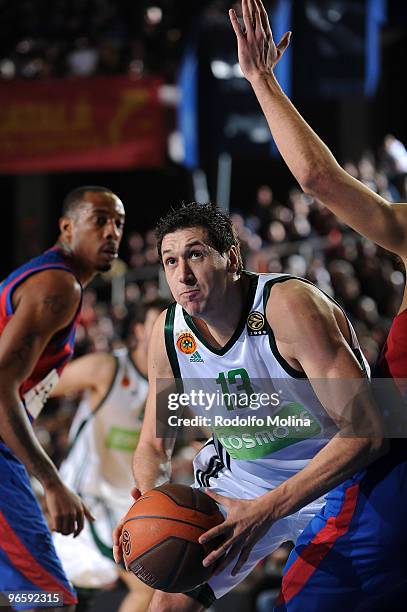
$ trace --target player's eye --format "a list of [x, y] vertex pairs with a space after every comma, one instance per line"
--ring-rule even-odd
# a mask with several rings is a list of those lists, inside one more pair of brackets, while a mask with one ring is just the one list
[[202, 252], [200, 251], [192, 251], [190, 254], [191, 259], [196, 259], [202, 257]]
[[176, 259], [171, 257], [170, 257], [165, 260], [165, 265], [167, 266], [171, 266], [175, 264], [176, 263]]
[[116, 224], [117, 229], [122, 230], [123, 230], [124, 226], [124, 221], [120, 220], [118, 220], [117, 219]]
[[105, 225], [106, 221], [107, 221], [107, 217], [106, 216], [98, 215], [96, 218], [96, 224], [99, 226], [101, 226]]

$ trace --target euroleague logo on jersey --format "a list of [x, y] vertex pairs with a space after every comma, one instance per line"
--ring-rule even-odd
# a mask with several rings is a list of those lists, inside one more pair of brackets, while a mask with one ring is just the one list
[[187, 354], [191, 354], [195, 352], [197, 347], [196, 341], [193, 335], [189, 332], [184, 332], [179, 335], [176, 343], [178, 348], [182, 353]]
[[126, 556], [129, 556], [131, 551], [131, 540], [129, 532], [125, 529], [124, 529], [122, 533], [122, 547], [123, 551]]
[[265, 320], [264, 316], [261, 312], [257, 311], [252, 311], [247, 318], [247, 326], [249, 335], [262, 335], [267, 333], [265, 326]]

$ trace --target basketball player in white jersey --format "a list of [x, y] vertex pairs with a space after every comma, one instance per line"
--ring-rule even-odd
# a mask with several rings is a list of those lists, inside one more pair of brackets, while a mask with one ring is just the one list
[[147, 375], [147, 356], [148, 344], [155, 321], [167, 304], [164, 300], [157, 299], [139, 307], [138, 314], [131, 324], [132, 340], [136, 342], [133, 348], [124, 348], [111, 353], [93, 353], [77, 359], [67, 366], [53, 393], [53, 397], [84, 393], [71, 427], [69, 452], [60, 469], [62, 480], [88, 502], [96, 517], [95, 523], [86, 527], [79, 538], [69, 539], [55, 534], [54, 542], [67, 575], [81, 594], [81, 589], [100, 589], [113, 584], [120, 575], [130, 590], [120, 606], [120, 612], [141, 612], [146, 609], [153, 591], [141, 582], [132, 574], [124, 571], [113, 562], [111, 550], [112, 543], [111, 536], [113, 526], [128, 508], [130, 499], [129, 492], [133, 482], [131, 476], [132, 455], [137, 443], [141, 427], [148, 388]]
[[[141, 493], [170, 478], [170, 462], [173, 440], [156, 437], [156, 395], [162, 380], [177, 379], [188, 393], [199, 378], [204, 389], [215, 392], [263, 392], [274, 381], [279, 395], [278, 410], [267, 404], [255, 413], [258, 417], [270, 414], [308, 417], [309, 424], [303, 427], [299, 436], [289, 427], [260, 426], [248, 429], [215, 427], [213, 437], [198, 454], [194, 462], [195, 486], [202, 487], [225, 509], [226, 521], [200, 538], [203, 543], [218, 535], [226, 536], [225, 542], [208, 555], [203, 564], [219, 563], [209, 582], [186, 594], [155, 592], [149, 609], [155, 612], [201, 611], [242, 581], [259, 561], [287, 540], [295, 540], [316, 513], [325, 507], [324, 495], [333, 489], [336, 493], [336, 514], [343, 508], [337, 498], [346, 499], [346, 520], [351, 520], [358, 497], [358, 486], [364, 467], [385, 452], [379, 417], [368, 392], [367, 365], [360, 351], [355, 333], [340, 306], [309, 282], [281, 274], [251, 274], [243, 270], [238, 238], [230, 220], [212, 205], [189, 203], [169, 212], [159, 223], [157, 229], [158, 248], [170, 289], [176, 301], [156, 321], [149, 349], [149, 392], [143, 426], [133, 465], [136, 484]], [[363, 420], [363, 438], [347, 433], [349, 410]], [[221, 409], [226, 416], [255, 414], [250, 408], [226, 405]], [[114, 552], [117, 562], [120, 557], [120, 523], [114, 533]], [[336, 381], [335, 391], [318, 381]]]

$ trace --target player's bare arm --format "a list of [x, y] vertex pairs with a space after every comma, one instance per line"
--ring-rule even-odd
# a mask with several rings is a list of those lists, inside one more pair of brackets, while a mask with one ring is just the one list
[[170, 479], [170, 464], [175, 438], [165, 437], [157, 437], [157, 425], [156, 416], [157, 396], [161, 392], [160, 381], [167, 381], [172, 384], [173, 375], [169, 361], [166, 353], [164, 333], [164, 328], [166, 312], [163, 312], [155, 323], [149, 347], [148, 364], [149, 390], [144, 419], [139, 441], [134, 454], [133, 469], [137, 487], [143, 492]]
[[[146, 403], [145, 414], [138, 444], [134, 454], [133, 463], [133, 470], [137, 489], [132, 491], [132, 495], [136, 498], [144, 492], [169, 480], [171, 473], [171, 458], [175, 441], [175, 437], [157, 437], [157, 428], [156, 411], [158, 386], [156, 381], [173, 381], [173, 373], [166, 353], [164, 332], [164, 328], [166, 312], [164, 311], [155, 322], [148, 350], [148, 365], [149, 391]], [[116, 562], [120, 561], [122, 555], [120, 543], [120, 538], [122, 527], [121, 521], [113, 532], [113, 552]]]
[[[381, 421], [370, 395], [368, 382], [346, 339], [347, 332], [345, 318], [339, 308], [314, 287], [301, 281], [291, 280], [273, 287], [266, 311], [267, 319], [274, 333], [279, 351], [292, 367], [303, 371], [312, 384], [318, 398], [338, 427], [338, 433], [309, 463], [305, 468], [268, 494], [249, 501], [227, 499], [218, 495], [208, 494], [228, 508], [228, 517], [224, 523], [202, 536], [202, 542], [224, 533], [227, 537], [223, 545], [207, 557], [206, 564], [213, 563], [230, 550], [217, 568], [219, 572], [235, 557], [239, 557], [232, 573], [237, 572], [246, 560], [253, 546], [276, 520], [289, 515], [330, 490], [350, 476], [379, 457], [387, 448], [382, 436]], [[365, 437], [356, 437], [350, 421], [355, 414]], [[328, 379], [338, 379], [333, 396], [331, 387], [323, 382]]]
[[80, 288], [73, 276], [62, 270], [48, 270], [31, 277], [17, 288], [13, 296], [14, 315], [3, 331], [0, 340], [0, 434], [6, 444], [24, 464], [29, 472], [39, 479], [45, 489], [47, 503], [54, 529], [63, 533], [79, 533], [83, 525], [83, 506], [79, 499], [65, 488], [58, 475], [56, 468], [37, 440], [19, 396], [20, 385], [31, 373], [45, 347], [54, 334], [68, 325], [75, 315], [80, 299]]
[[265, 9], [260, 0], [242, 0], [244, 33], [234, 11], [230, 10], [230, 19], [237, 38], [239, 61], [243, 74], [251, 84], [264, 113], [277, 146], [286, 163], [304, 191], [319, 200], [354, 229], [385, 248], [403, 257], [407, 257], [407, 204], [391, 204], [344, 171], [339, 165], [328, 148], [301, 116], [281, 89], [274, 74], [274, 67], [281, 58], [289, 43], [291, 33], [286, 33], [276, 46]]
[[65, 367], [61, 376], [57, 384], [50, 394], [50, 397], [58, 397], [77, 394], [86, 391], [90, 392], [91, 396], [91, 406], [95, 408], [104, 396], [111, 383], [115, 373], [116, 363], [114, 356], [107, 353], [90, 353], [71, 362]]

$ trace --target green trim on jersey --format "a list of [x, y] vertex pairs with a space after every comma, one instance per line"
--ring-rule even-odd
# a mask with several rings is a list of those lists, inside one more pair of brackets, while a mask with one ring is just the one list
[[95, 527], [94, 523], [92, 521], [88, 521], [89, 526], [92, 537], [98, 549], [103, 556], [109, 559], [114, 561], [113, 553], [112, 551], [112, 547], [108, 546], [100, 539]]
[[287, 362], [279, 352], [273, 331], [267, 320], [266, 313], [266, 307], [273, 285], [283, 281], [296, 279], [292, 276], [289, 275], [269, 280], [265, 285], [263, 291], [263, 307], [270, 348], [275, 358], [286, 372], [293, 378], [306, 378], [305, 373], [294, 368]]
[[168, 307], [166, 315], [164, 328], [166, 352], [170, 363], [175, 381], [176, 381], [177, 391], [181, 393], [183, 389], [181, 373], [177, 356], [174, 344], [174, 323], [176, 307], [177, 303], [175, 302]]
[[132, 351], [128, 350], [128, 353], [129, 361], [132, 366], [138, 375], [144, 379], [146, 381], [148, 381], [148, 376], [147, 376], [141, 372], [141, 371], [136, 364], [132, 356]]
[[258, 281], [258, 275], [249, 272], [243, 271], [243, 274], [249, 277], [249, 282], [250, 282], [245, 304], [242, 311], [238, 324], [232, 336], [225, 345], [225, 346], [219, 349], [210, 345], [195, 325], [191, 316], [183, 309], [182, 310], [185, 322], [194, 333], [202, 344], [211, 352], [219, 356], [225, 355], [233, 346], [240, 336], [246, 324], [247, 317], [250, 312], [256, 292]]
[[91, 412], [88, 417], [84, 419], [78, 428], [74, 438], [69, 446], [68, 450], [67, 455], [71, 452], [84, 428], [94, 417], [103, 405], [111, 391], [116, 381], [119, 369], [119, 358], [115, 355], [113, 355], [115, 362], [115, 370], [110, 384], [106, 392], [103, 397], [97, 405]]

